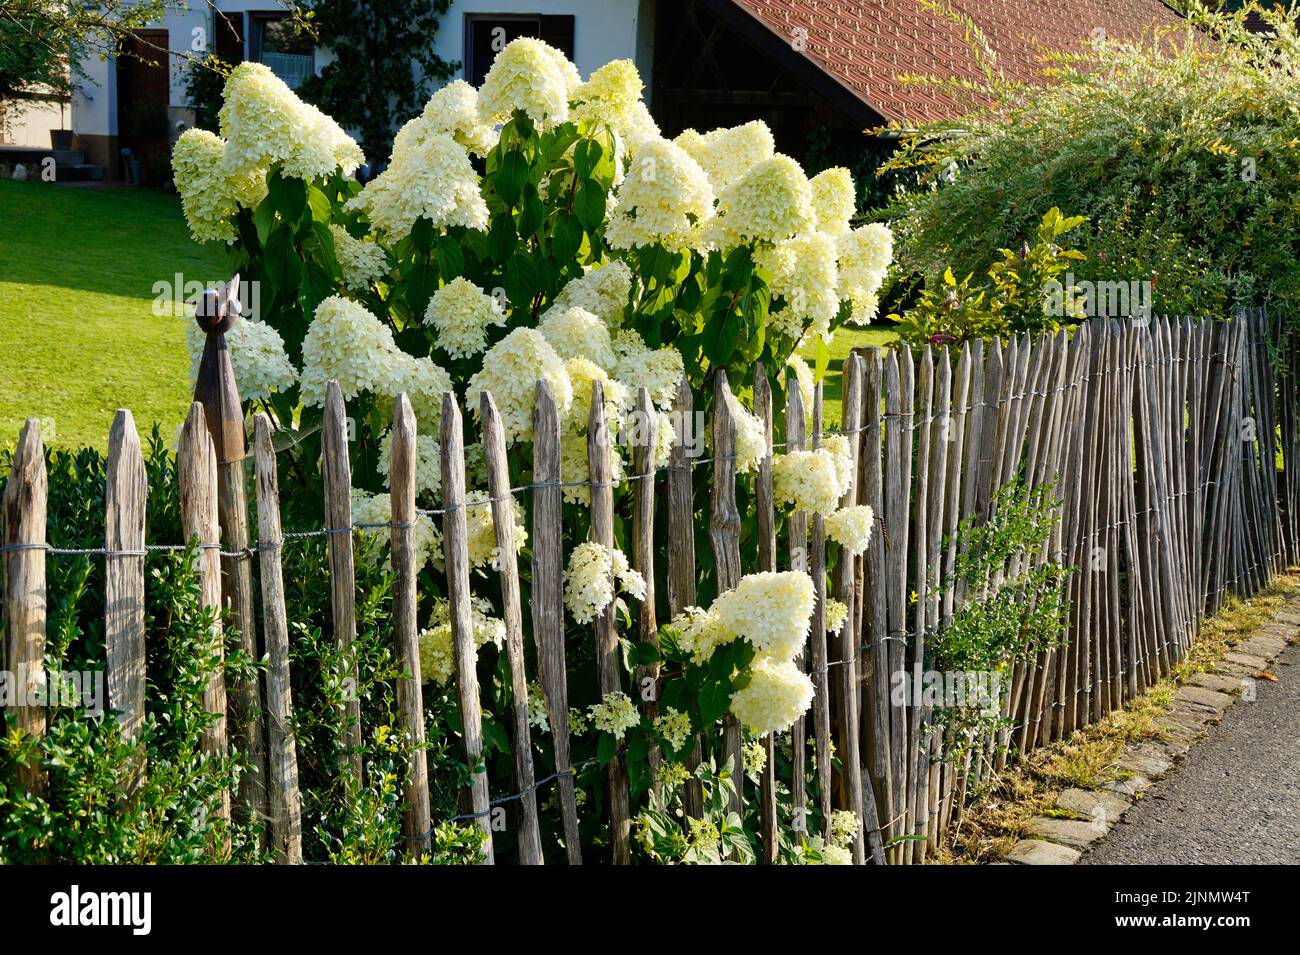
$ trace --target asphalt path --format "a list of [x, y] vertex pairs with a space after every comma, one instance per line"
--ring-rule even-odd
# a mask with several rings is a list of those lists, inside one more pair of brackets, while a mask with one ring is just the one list
[[1255, 702], [1240, 700], [1228, 709], [1220, 725], [1209, 727], [1207, 737], [1192, 746], [1183, 759], [1122, 817], [1103, 843], [1080, 859], [1080, 864], [1300, 864], [1300, 646], [1291, 646], [1269, 666], [1279, 682], [1258, 681]]

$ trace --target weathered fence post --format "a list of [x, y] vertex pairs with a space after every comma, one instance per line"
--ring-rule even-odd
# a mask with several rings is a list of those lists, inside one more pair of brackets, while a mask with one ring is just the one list
[[[715, 560], [717, 590], [720, 594], [737, 586], [742, 574], [739, 547], [740, 519], [735, 496], [736, 470], [736, 431], [731, 408], [732, 398], [725, 371], [719, 369], [716, 374], [714, 386], [713, 425], [713, 446], [714, 460], [710, 518], [710, 538]], [[738, 720], [729, 710], [723, 717], [724, 759], [730, 766], [734, 788], [729, 807], [731, 811], [740, 812], [744, 802], [743, 732]]]
[[280, 517], [277, 467], [269, 417], [259, 413], [254, 420], [254, 443], [258, 524], [258, 546], [263, 612], [263, 633], [268, 663], [266, 674], [267, 736], [270, 846], [283, 864], [299, 864], [302, 860], [301, 813], [296, 744], [292, 729], [292, 701], [287, 612], [285, 605], [282, 560], [283, 534]]
[[[696, 603], [697, 585], [695, 561], [693, 468], [688, 449], [694, 437], [693, 391], [684, 375], [679, 381], [670, 416], [674, 429], [674, 438], [670, 454], [668, 473], [668, 539], [673, 542], [669, 549], [667, 582], [669, 615], [675, 617]], [[688, 818], [697, 819], [703, 816], [702, 784], [693, 774], [702, 760], [702, 743], [700, 733], [695, 733], [686, 768], [692, 773], [685, 784], [683, 794], [683, 809]]]
[[496, 543], [503, 605], [507, 655], [510, 669], [511, 711], [510, 723], [516, 791], [520, 793], [521, 829], [518, 841], [519, 861], [527, 866], [544, 864], [537, 810], [531, 737], [528, 718], [528, 687], [525, 667], [520, 589], [515, 531], [514, 501], [510, 486], [505, 440], [501, 419], [491, 393], [485, 390], [481, 394], [480, 417]]
[[533, 553], [531, 595], [533, 630], [539, 670], [553, 742], [567, 860], [570, 865], [582, 864], [576, 804], [576, 789], [571, 759], [564, 635], [561, 467], [558, 411], [547, 384], [540, 380], [536, 383], [534, 411], [534, 440]]
[[118, 717], [124, 739], [135, 739], [143, 723], [145, 702], [145, 636], [144, 567], [147, 481], [139, 438], [130, 411], [118, 409], [110, 432], [105, 495], [105, 634], [108, 704]]
[[[638, 633], [640, 641], [658, 650], [658, 626], [655, 607], [656, 601], [654, 552], [655, 483], [656, 473], [654, 455], [659, 424], [647, 389], [641, 386], [636, 394], [635, 421], [633, 428], [632, 471], [634, 506], [632, 525], [633, 552], [631, 565], [645, 580], [645, 594], [638, 606]], [[646, 717], [653, 722], [660, 714], [659, 699], [659, 664], [655, 662], [637, 666], [634, 688], [641, 697]], [[652, 743], [647, 757], [654, 786], [658, 787], [659, 771], [662, 755], [658, 743]]]
[[[754, 412], [763, 423], [765, 446], [756, 481], [758, 539], [757, 543], [759, 571], [775, 572], [776, 568], [776, 545], [773, 479], [773, 404], [770, 386], [764, 366], [760, 361], [754, 368]], [[765, 755], [764, 767], [760, 776], [760, 837], [763, 861], [767, 864], [775, 864], [778, 856], [779, 842], [777, 819], [774, 738], [770, 733], [763, 736], [761, 740]]]
[[[799, 717], [791, 729], [792, 797], [792, 829], [802, 835], [807, 835], [806, 748], [806, 717]], [[803, 450], [806, 439], [806, 421], [801, 392], [796, 383], [792, 384], [787, 378], [787, 396], [785, 426], [787, 452]], [[807, 513], [796, 509], [787, 517], [787, 533], [791, 570], [808, 574], [808, 542]], [[806, 642], [794, 660], [802, 671], [807, 671]]]
[[441, 432], [444, 555], [448, 592], [449, 617], [453, 638], [457, 691], [467, 763], [471, 769], [470, 796], [471, 812], [486, 834], [483, 864], [493, 864], [492, 825], [487, 776], [482, 764], [483, 739], [478, 677], [476, 668], [477, 654], [472, 628], [466, 505], [464, 449], [461, 411], [452, 392], [445, 392], [442, 399]]
[[407, 394], [397, 396], [393, 418], [389, 475], [391, 510], [391, 561], [397, 577], [394, 595], [393, 629], [397, 658], [404, 673], [397, 681], [397, 698], [402, 728], [411, 746], [403, 792], [403, 832], [409, 853], [418, 857], [429, 852], [431, 837], [430, 810], [421, 671], [417, 624], [417, 577], [419, 568], [415, 554], [417, 424]]
[[346, 680], [344, 731], [339, 743], [343, 753], [339, 762], [350, 767], [354, 784], [359, 787], [364, 779], [361, 749], [360, 703], [357, 694], [358, 675], [352, 645], [356, 638], [355, 600], [356, 594], [351, 508], [351, 473], [349, 449], [349, 430], [342, 393], [336, 380], [327, 382], [322, 433], [322, 471], [325, 499], [324, 504], [330, 571], [332, 616], [335, 642], [344, 655], [348, 668]]
[[[612, 451], [610, 434], [607, 425], [602, 385], [596, 381], [593, 385], [587, 437], [591, 499], [591, 532], [594, 542], [610, 549], [614, 547]], [[610, 805], [612, 857], [615, 864], [630, 864], [630, 829], [629, 788], [624, 747], [621, 743], [618, 750], [607, 766]], [[596, 659], [599, 689], [602, 699], [621, 690], [619, 647], [614, 616], [615, 609], [612, 601], [596, 618]]]
[[[11, 473], [5, 489], [5, 564], [6, 665], [14, 675], [18, 700], [9, 707], [20, 733], [41, 739], [46, 731], [45, 699], [47, 679], [44, 665], [47, 599], [45, 570], [48, 484], [39, 419], [29, 418], [25, 423], [13, 455]], [[17, 775], [20, 785], [34, 795], [43, 796], [48, 783], [44, 769], [38, 764], [19, 765]]]
[[[251, 662], [261, 659], [252, 589], [251, 553], [248, 549], [248, 508], [244, 462], [247, 456], [247, 443], [242, 406], [225, 334], [239, 317], [239, 278], [238, 274], [218, 290], [208, 290], [198, 304], [195, 319], [206, 335], [194, 391], [194, 400], [203, 406], [216, 457], [218, 481], [218, 518], [225, 555], [221, 557], [223, 596], [230, 606], [230, 620], [238, 632], [242, 651]], [[230, 739], [247, 760], [248, 770], [241, 778], [236, 799], [237, 817], [262, 824], [267, 819], [266, 759], [262, 722], [262, 698], [258, 676], [235, 676], [230, 689]], [[261, 839], [264, 846], [267, 834], [263, 828]]]
[[[215, 717], [214, 723], [204, 731], [202, 743], [204, 752], [213, 757], [225, 757], [227, 753], [227, 698], [224, 671], [224, 648], [221, 615], [221, 588], [217, 492], [217, 465], [214, 449], [202, 406], [197, 402], [192, 404], [181, 433], [177, 456], [177, 469], [183, 532], [188, 541], [196, 541], [200, 549], [197, 564], [199, 575], [202, 607], [214, 611], [211, 638], [211, 653], [216, 665], [204, 693], [204, 710]], [[221, 819], [230, 819], [230, 796], [228, 792], [222, 794]], [[224, 840], [228, 849], [229, 835]]]

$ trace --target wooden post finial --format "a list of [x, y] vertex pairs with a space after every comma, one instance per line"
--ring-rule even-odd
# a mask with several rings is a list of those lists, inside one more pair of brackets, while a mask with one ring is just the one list
[[242, 406], [225, 335], [239, 317], [239, 275], [235, 274], [229, 282], [216, 289], [207, 289], [197, 303], [195, 318], [206, 337], [194, 391], [194, 400], [202, 405], [219, 464], [233, 463], [245, 459], [248, 448]]

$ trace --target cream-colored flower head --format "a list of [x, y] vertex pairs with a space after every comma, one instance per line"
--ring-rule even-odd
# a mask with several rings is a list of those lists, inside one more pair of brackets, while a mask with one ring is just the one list
[[816, 229], [833, 236], [843, 235], [850, 231], [850, 220], [856, 209], [856, 194], [851, 172], [843, 167], [831, 167], [816, 175], [810, 180], [813, 207], [816, 218]]
[[381, 392], [389, 381], [397, 350], [390, 329], [360, 304], [339, 296], [330, 296], [320, 303], [303, 342], [303, 364], [300, 395], [305, 405], [319, 407], [324, 405], [326, 383], [331, 379], [338, 380], [344, 400], [350, 400], [363, 391]]
[[782, 732], [792, 726], [799, 717], [806, 713], [812, 701], [814, 690], [811, 680], [792, 661], [775, 659], [761, 654], [752, 662], [750, 683], [734, 694], [730, 706], [731, 711], [751, 733], [759, 735]]
[[[466, 501], [471, 505], [466, 508], [467, 524], [467, 549], [470, 567], [489, 566], [493, 569], [499, 569], [500, 550], [497, 544], [493, 508], [488, 494], [482, 491], [471, 491], [466, 494]], [[517, 500], [511, 500], [514, 519], [514, 542], [516, 553], [523, 549], [527, 540], [527, 532], [523, 522], [523, 509]]]
[[606, 371], [614, 369], [616, 361], [608, 325], [595, 315], [584, 309], [575, 307], [558, 312], [552, 309], [538, 327], [538, 331], [543, 335], [562, 359], [587, 358]]
[[629, 697], [621, 691], [613, 691], [604, 695], [601, 703], [593, 704], [589, 709], [593, 724], [597, 730], [610, 733], [617, 739], [622, 740], [628, 729], [635, 727], [640, 721], [640, 715], [635, 705]]
[[292, 90], [263, 63], [244, 62], [234, 68], [224, 87], [224, 102], [219, 114], [220, 131], [227, 144], [225, 159], [227, 172], [232, 175], [250, 175], [279, 163], [283, 175], [291, 178], [314, 179], [329, 175], [339, 168], [348, 176], [365, 161], [361, 149], [336, 122], [315, 107], [300, 100]]
[[334, 241], [335, 256], [343, 275], [344, 286], [350, 290], [365, 291], [373, 283], [387, 272], [387, 260], [384, 250], [374, 242], [353, 238], [342, 225], [331, 224], [329, 228]]
[[784, 307], [772, 317], [782, 332], [797, 340], [802, 336], [805, 326], [810, 326], [810, 332], [828, 340], [831, 334], [831, 322], [839, 310], [837, 252], [836, 240], [825, 232], [812, 231], [758, 250], [756, 260], [772, 274], [769, 286], [773, 295], [784, 298]]
[[678, 386], [684, 374], [684, 364], [680, 351], [672, 347], [650, 349], [635, 330], [625, 328], [614, 335], [613, 345], [616, 357], [615, 376], [625, 383], [634, 399], [636, 390], [643, 386], [647, 389], [654, 404], [662, 411], [671, 410]]
[[453, 358], [468, 357], [482, 352], [487, 346], [488, 329], [493, 326], [503, 326], [507, 318], [495, 299], [463, 277], [457, 277], [433, 294], [425, 313], [424, 323], [433, 327], [437, 333], [436, 345]]
[[563, 361], [543, 335], [536, 329], [516, 328], [485, 353], [481, 369], [472, 376], [466, 391], [466, 403], [477, 416], [481, 391], [491, 391], [501, 416], [507, 442], [518, 440], [531, 440], [533, 431], [533, 413], [538, 379], [546, 381], [561, 418], [568, 412], [573, 397], [571, 384]]
[[226, 145], [222, 139], [209, 131], [193, 128], [187, 130], [178, 138], [172, 153], [173, 179], [182, 201], [182, 208], [193, 237], [200, 244], [211, 241], [234, 242], [236, 234], [232, 218], [239, 209], [224, 163]]
[[607, 226], [606, 234], [611, 246], [622, 249], [659, 244], [675, 250], [688, 247], [698, 240], [697, 229], [712, 214], [714, 195], [708, 179], [700, 165], [678, 146], [665, 140], [655, 139], [643, 143], [635, 152], [626, 175], [617, 191], [617, 204]]
[[[416, 440], [416, 485], [417, 495], [433, 503], [438, 503], [441, 489], [441, 461], [440, 444], [437, 438], [431, 434], [418, 433]], [[378, 466], [378, 471], [388, 479], [390, 475], [393, 433], [390, 429], [382, 438]], [[387, 482], [391, 485], [391, 479]]]
[[479, 156], [485, 156], [495, 146], [498, 139], [497, 130], [492, 125], [483, 123], [478, 108], [478, 91], [463, 79], [456, 79], [434, 93], [422, 111], [422, 116], [431, 131], [449, 134], [470, 152]]
[[796, 510], [825, 516], [834, 512], [847, 488], [841, 485], [834, 455], [828, 450], [792, 449], [785, 454], [774, 457], [772, 470], [775, 502], [780, 505], [787, 505]]
[[[455, 674], [455, 657], [449, 602], [442, 598], [435, 598], [430, 615], [429, 627], [421, 631], [418, 637], [421, 668], [422, 682], [445, 683]], [[504, 622], [494, 615], [494, 608], [485, 598], [473, 597], [470, 602], [471, 620], [471, 633], [476, 650], [492, 643], [499, 648], [504, 645], [506, 634]]]
[[489, 70], [479, 91], [477, 107], [483, 124], [492, 125], [506, 122], [515, 110], [522, 110], [539, 129], [545, 130], [568, 120], [570, 94], [576, 90], [581, 81], [577, 71], [561, 52], [538, 39], [521, 36], [507, 44], [497, 56]]
[[710, 223], [709, 237], [722, 248], [731, 247], [753, 241], [777, 242], [811, 230], [815, 223], [811, 187], [799, 164], [787, 156], [779, 154], [756, 164], [719, 193], [717, 214]]
[[622, 136], [625, 130], [633, 129], [642, 120], [635, 107], [642, 102], [641, 97], [644, 85], [634, 63], [626, 58], [609, 62], [592, 73], [588, 81], [580, 86], [574, 95], [573, 118], [592, 127], [606, 126]]
[[593, 267], [583, 275], [568, 282], [542, 316], [543, 321], [553, 312], [561, 312], [571, 308], [581, 308], [598, 316], [613, 330], [621, 327], [627, 307], [632, 285], [631, 269], [621, 260], [611, 260], [602, 265]]
[[704, 170], [715, 191], [719, 193], [746, 173], [754, 166], [772, 157], [775, 152], [774, 138], [768, 126], [763, 121], [753, 121], [736, 127], [716, 129], [703, 134], [689, 128], [673, 140], [695, 159]]
[[[378, 538], [384, 543], [391, 537], [392, 506], [390, 494], [371, 494], [359, 488], [353, 488], [351, 496], [351, 515], [353, 524], [358, 528], [359, 533]], [[428, 515], [418, 514], [411, 532], [414, 538], [416, 566], [417, 571], [430, 561], [435, 567], [442, 567], [442, 535]], [[385, 567], [391, 568], [391, 555], [384, 562]]]
[[736, 587], [718, 596], [710, 608], [723, 628], [747, 640], [758, 651], [779, 659], [793, 659], [802, 649], [809, 632], [815, 597], [811, 578], [805, 573], [794, 571], [760, 572], [743, 576]]
[[851, 301], [853, 306], [851, 320], [855, 324], [866, 324], [874, 317], [878, 306], [877, 293], [883, 283], [887, 269], [893, 258], [893, 235], [884, 224], [874, 223], [854, 230], [838, 238], [838, 252], [841, 295]]
[[637, 599], [645, 599], [646, 584], [642, 575], [631, 569], [626, 557], [621, 551], [593, 542], [579, 544], [571, 554], [565, 576], [565, 603], [576, 622], [583, 624], [591, 622], [613, 602], [619, 590]]
[[361, 211], [390, 244], [407, 236], [418, 219], [427, 218], [435, 227], [458, 226], [484, 231], [487, 227], [488, 211], [480, 189], [479, 179], [471, 163], [466, 148], [447, 133], [432, 131], [423, 117], [415, 117], [399, 132], [388, 167], [345, 204], [345, 209]]
[[863, 553], [869, 544], [874, 520], [872, 508], [866, 505], [858, 505], [841, 509], [825, 519], [825, 529], [828, 538], [838, 543], [854, 556]]

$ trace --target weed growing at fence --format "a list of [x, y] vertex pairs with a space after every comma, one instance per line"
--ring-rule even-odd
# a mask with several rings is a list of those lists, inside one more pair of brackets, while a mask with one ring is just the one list
[[[995, 494], [987, 521], [968, 518], [960, 524], [953, 542], [957, 549], [955, 572], [945, 589], [961, 588], [971, 599], [958, 609], [932, 642], [932, 669], [940, 673], [996, 674], [1000, 688], [1009, 693], [1012, 671], [1048, 649], [1063, 646], [1070, 604], [1064, 593], [1071, 570], [1050, 559], [1039, 561], [1038, 556], [1047, 546], [1059, 521], [1053, 483], [1028, 488], [1018, 480]], [[945, 706], [936, 708], [932, 731], [948, 733], [956, 743], [945, 750], [945, 759], [961, 763], [970, 743], [982, 744], [992, 730], [1009, 725], [1004, 697], [996, 709], [977, 706]]]

